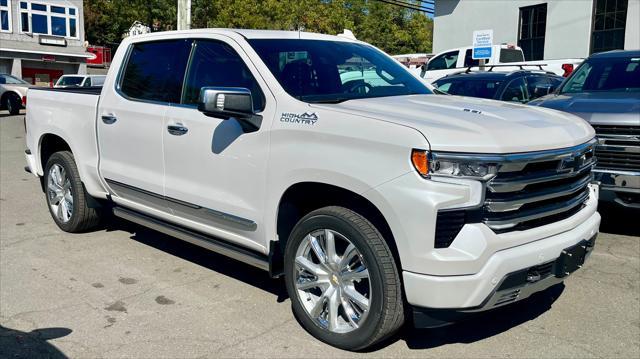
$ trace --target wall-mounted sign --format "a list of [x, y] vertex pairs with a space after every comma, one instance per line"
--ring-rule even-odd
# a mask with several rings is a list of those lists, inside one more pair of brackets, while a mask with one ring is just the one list
[[55, 37], [51, 36], [39, 35], [39, 43], [43, 45], [57, 46], [66, 47], [67, 45], [66, 39], [61, 37]]

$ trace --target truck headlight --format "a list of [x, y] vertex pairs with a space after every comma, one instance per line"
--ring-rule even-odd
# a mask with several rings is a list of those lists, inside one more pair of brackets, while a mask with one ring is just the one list
[[465, 157], [452, 153], [446, 153], [430, 152], [423, 150], [414, 149], [412, 152], [412, 162], [415, 168], [421, 176], [428, 178], [431, 176], [437, 176], [483, 180], [490, 180], [497, 172], [497, 164], [479, 161], [475, 161], [467, 155]]

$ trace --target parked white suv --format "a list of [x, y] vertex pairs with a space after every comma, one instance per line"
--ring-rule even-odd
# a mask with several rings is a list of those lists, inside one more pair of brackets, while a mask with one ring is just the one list
[[[149, 34], [126, 38], [119, 48], [102, 89], [31, 90], [26, 121], [28, 170], [41, 178], [53, 221], [64, 231], [79, 232], [93, 228], [104, 211], [229, 256], [284, 277], [295, 315], [310, 334], [341, 349], [359, 350], [387, 338], [402, 325], [410, 308], [416, 326], [437, 326], [447, 322], [446, 313], [483, 311], [517, 301], [560, 282], [581, 266], [593, 247], [601, 218], [596, 210], [597, 188], [591, 181], [594, 130], [586, 122], [572, 115], [550, 110], [477, 99], [434, 95], [398, 62], [366, 43], [347, 38], [294, 32], [209, 29]], [[361, 78], [339, 74], [360, 70]]]

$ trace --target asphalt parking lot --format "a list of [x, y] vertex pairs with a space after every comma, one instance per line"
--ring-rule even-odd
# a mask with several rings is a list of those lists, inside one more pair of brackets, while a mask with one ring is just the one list
[[394, 338], [369, 353], [350, 353], [330, 347], [314, 339], [301, 328], [293, 316], [283, 283], [269, 278], [264, 272], [147, 229], [119, 221], [110, 221], [101, 229], [91, 233], [74, 235], [60, 231], [50, 218], [38, 180], [24, 171], [24, 131], [21, 116], [8, 116], [4, 110], [0, 115], [0, 357], [129, 357], [348, 357], [368, 355], [375, 357], [561, 357], [565, 358], [618, 357], [639, 358], [640, 352], [640, 213], [607, 208], [601, 210], [604, 220], [595, 251], [586, 265], [560, 286], [525, 301], [446, 328], [421, 330], [406, 327]]

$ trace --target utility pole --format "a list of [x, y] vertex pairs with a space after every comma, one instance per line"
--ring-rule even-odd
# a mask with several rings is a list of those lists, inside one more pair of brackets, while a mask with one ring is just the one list
[[177, 30], [186, 30], [191, 28], [191, 0], [177, 0]]

